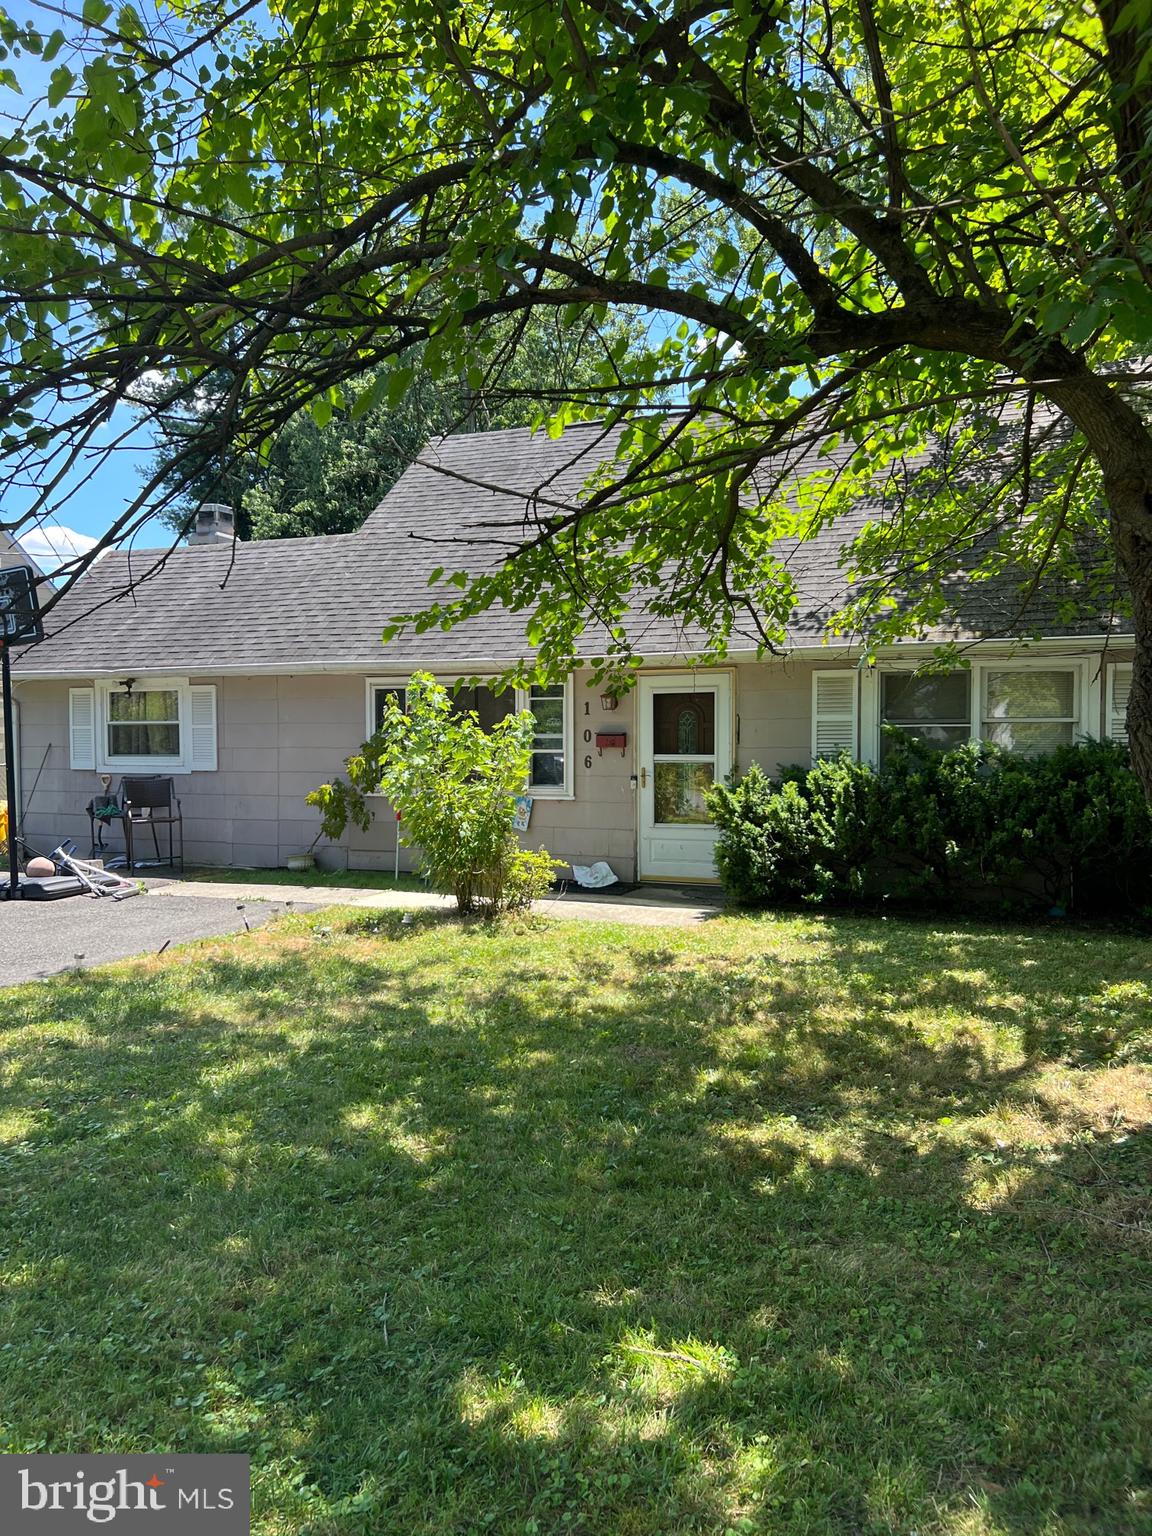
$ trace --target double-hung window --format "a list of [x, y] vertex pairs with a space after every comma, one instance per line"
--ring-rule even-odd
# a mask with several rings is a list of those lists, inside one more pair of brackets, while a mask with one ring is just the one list
[[107, 705], [105, 756], [109, 763], [125, 760], [157, 759], [162, 760], [182, 760], [181, 694], [178, 688], [135, 687], [132, 691], [111, 691], [106, 695]]
[[529, 784], [530, 791], [535, 794], [541, 791], [562, 794], [567, 793], [569, 753], [567, 739], [568, 692], [566, 684], [534, 685], [528, 690], [524, 703], [535, 718], [536, 724], [532, 744]]
[[981, 738], [1007, 750], [1026, 755], [1038, 755], [1073, 742], [1078, 730], [1077, 673], [1067, 668], [998, 670], [989, 667], [982, 670], [982, 701]]
[[[881, 721], [915, 737], [930, 750], [943, 752], [967, 742], [971, 734], [970, 707], [970, 675], [965, 672], [920, 675], [906, 672], [889, 672], [881, 675]], [[881, 732], [880, 756], [882, 763], [891, 745], [891, 734]]]
[[113, 773], [183, 773], [214, 770], [218, 767], [216, 687], [212, 684], [190, 683], [186, 678], [150, 678], [119, 681], [102, 680], [69, 690], [69, 759], [71, 767]]
[[[970, 740], [982, 740], [1021, 755], [1038, 755], [1074, 741], [1084, 730], [1084, 667], [1079, 663], [1063, 664], [976, 662], [969, 670], [922, 674], [894, 669], [880, 674], [879, 719], [881, 726], [894, 727], [916, 738], [933, 751], [947, 751]], [[892, 746], [891, 732], [880, 730], [879, 757], [882, 763]]]
[[[457, 711], [473, 711], [486, 731], [514, 711], [525, 710], [533, 714], [535, 725], [532, 739], [527, 792], [537, 798], [569, 798], [572, 792], [572, 701], [571, 682], [507, 689], [499, 694], [486, 685], [468, 685], [453, 689], [452, 680], [444, 679]], [[407, 694], [403, 684], [385, 679], [368, 679], [366, 732], [370, 736], [381, 727], [388, 698], [395, 698], [403, 709]]]

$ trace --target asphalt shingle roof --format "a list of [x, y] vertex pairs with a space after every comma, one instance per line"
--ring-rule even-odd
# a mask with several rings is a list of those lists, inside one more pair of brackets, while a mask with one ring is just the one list
[[[477, 571], [497, 556], [494, 546], [451, 541], [478, 537], [502, 542], [538, 508], [543, 514], [574, 501], [597, 463], [614, 457], [616, 435], [592, 423], [571, 428], [557, 441], [522, 429], [447, 437], [428, 445], [358, 532], [346, 535], [186, 548], [163, 552], [110, 553], [46, 617], [46, 640], [17, 659], [17, 671], [85, 676], [134, 668], [155, 672], [290, 671], [323, 666], [388, 670], [418, 663], [512, 663], [529, 652], [523, 633], [527, 616], [495, 608], [446, 632], [406, 633], [381, 648], [381, 630], [393, 616], [425, 606], [437, 589], [428, 586], [428, 574], [438, 566]], [[877, 507], [865, 505], [796, 550], [793, 566], [802, 596], [791, 634], [796, 645], [819, 640], [823, 621], [847, 590], [839, 552], [852, 533]], [[1000, 633], [1015, 610], [1015, 588], [998, 590], [986, 584], [978, 591], [958, 590], [956, 607], [961, 628], [967, 634]], [[701, 635], [669, 621], [638, 614], [634, 628], [640, 651], [651, 656], [689, 655], [700, 648]], [[1107, 622], [1089, 617], [1079, 628], [1040, 616], [1048, 632], [1104, 634]], [[588, 631], [583, 653], [593, 655], [604, 645], [602, 633]]]

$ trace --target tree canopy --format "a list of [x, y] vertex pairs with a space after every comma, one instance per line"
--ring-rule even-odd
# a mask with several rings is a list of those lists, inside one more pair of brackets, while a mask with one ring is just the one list
[[[18, 84], [27, 53], [52, 67], [46, 102], [29, 108], [0, 145], [5, 362], [0, 449], [45, 491], [113, 407], [159, 369], [190, 399], [208, 376], [228, 379], [211, 426], [223, 450], [256, 453], [305, 404], [324, 416], [404, 398], [416, 349], [433, 376], [449, 377], [463, 360], [478, 384], [511, 325], [540, 310], [596, 326], [621, 307], [651, 318], [645, 345], [608, 338], [594, 384], [540, 404], [551, 433], [576, 417], [627, 413], [621, 467], [578, 505], [547, 507], [532, 530], [509, 529], [507, 562], [421, 622], [447, 622], [495, 601], [532, 611], [543, 666], [563, 667], [589, 613], [615, 635], [606, 666], [628, 659], [622, 617], [637, 594], [656, 609], [699, 621], [722, 655], [737, 620], [776, 645], [796, 597], [782, 540], [809, 537], [871, 489], [897, 496], [904, 516], [865, 527], [849, 556], [860, 593], [828, 625], [869, 645], [920, 632], [948, 610], [945, 582], [961, 558], [971, 582], [1020, 570], [1021, 612], [1055, 575], [1102, 601], [1131, 603], [1138, 643], [1129, 719], [1135, 764], [1152, 786], [1152, 444], [1139, 399], [1152, 332], [1149, 134], [1152, 0], [1033, 6], [1021, 0], [712, 0], [561, 0], [554, 6], [399, 0], [282, 0], [177, 5], [157, 16], [86, 0], [80, 18], [49, 35], [5, 21], [8, 84]], [[929, 477], [908, 474], [933, 441], [947, 444], [947, 464]], [[150, 509], [154, 485], [108, 529], [114, 540]], [[647, 409], [672, 394], [677, 414]]]
[[[430, 439], [444, 433], [484, 431], [532, 424], [549, 394], [558, 400], [596, 384], [597, 364], [609, 335], [639, 335], [635, 321], [616, 316], [604, 327], [562, 325], [556, 311], [531, 313], [517, 332], [505, 323], [505, 347], [486, 364], [480, 385], [467, 383], [467, 364], [458, 364], [454, 376], [434, 376], [416, 357], [417, 367], [406, 365], [404, 396], [391, 404], [378, 370], [355, 382], [321, 425], [309, 408], [300, 408], [258, 451], [242, 456], [215, 441], [213, 413], [229, 385], [225, 376], [202, 382], [196, 399], [166, 410], [162, 398], [167, 380], [156, 381], [155, 399], [147, 411], [159, 443], [148, 468], [164, 473], [164, 489], [174, 494], [161, 516], [176, 533], [183, 533], [197, 504], [223, 501], [235, 510], [238, 536], [243, 539], [290, 538], [352, 532], [359, 527]], [[200, 464], [185, 452], [200, 436], [209, 439]], [[379, 403], [359, 411], [359, 396], [367, 389]]]

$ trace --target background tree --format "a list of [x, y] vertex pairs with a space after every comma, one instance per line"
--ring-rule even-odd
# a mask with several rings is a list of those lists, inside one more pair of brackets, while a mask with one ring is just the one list
[[[537, 527], [508, 529], [508, 560], [422, 619], [448, 622], [495, 601], [531, 611], [543, 666], [564, 666], [589, 611], [614, 633], [606, 667], [630, 660], [623, 616], [634, 597], [704, 625], [711, 654], [723, 653], [738, 622], [771, 647], [796, 603], [785, 540], [809, 537], [868, 491], [897, 500], [901, 515], [866, 527], [847, 557], [859, 592], [828, 623], [871, 644], [920, 631], [949, 614], [953, 582], [1017, 573], [1021, 625], [1036, 600], [1130, 602], [1138, 642], [1128, 721], [1135, 767], [1152, 789], [1152, 437], [1141, 414], [1139, 357], [1152, 343], [1149, 0], [1063, 3], [1039, 13], [1023, 0], [708, 0], [565, 0], [548, 7], [510, 0], [480, 8], [431, 0], [285, 0], [185, 7], [157, 19], [85, 0], [79, 32], [4, 28], [16, 76], [23, 49], [54, 62], [47, 115], [33, 108], [0, 147], [6, 368], [0, 450], [45, 493], [108, 419], [112, 402], [157, 368], [190, 400], [206, 376], [230, 380], [210, 430], [242, 456], [264, 444], [307, 401], [338, 410], [353, 382], [415, 351], [435, 377], [485, 368], [492, 320], [557, 309], [566, 324], [628, 306], [656, 316], [645, 348], [606, 347], [596, 389], [553, 411], [550, 430], [628, 396], [632, 421], [618, 448], [627, 473], [607, 476], [581, 504], [541, 501]], [[673, 419], [635, 413], [655, 392], [673, 389], [685, 410]], [[107, 539], [121, 537], [153, 504], [155, 484], [112, 522]], [[404, 362], [376, 374], [394, 402], [407, 388]]]
[[164, 486], [175, 494], [161, 516], [176, 533], [183, 533], [191, 513], [203, 501], [222, 501], [234, 508], [239, 538], [262, 539], [348, 533], [359, 527], [432, 436], [448, 432], [485, 431], [531, 424], [540, 414], [542, 400], [571, 398], [571, 390], [595, 386], [597, 358], [619, 337], [641, 339], [636, 321], [613, 315], [604, 326], [561, 324], [556, 312], [529, 313], [520, 335], [505, 322], [504, 343], [478, 387], [467, 384], [467, 368], [443, 379], [418, 364], [407, 371], [404, 394], [394, 405], [386, 400], [358, 413], [357, 402], [364, 390], [379, 399], [382, 383], [379, 372], [354, 386], [347, 401], [330, 412], [301, 408], [274, 434], [264, 451], [239, 458], [226, 446], [209, 447], [191, 475], [182, 451], [212, 429], [212, 416], [228, 387], [224, 377], [206, 381], [196, 401], [180, 410], [151, 410], [159, 445], [148, 469], [162, 472]]

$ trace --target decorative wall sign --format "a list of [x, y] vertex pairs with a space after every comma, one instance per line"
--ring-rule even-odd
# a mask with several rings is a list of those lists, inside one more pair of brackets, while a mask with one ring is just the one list
[[513, 830], [520, 832], [528, 832], [533, 804], [533, 798], [525, 795], [515, 796], [515, 809], [512, 824]]

